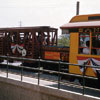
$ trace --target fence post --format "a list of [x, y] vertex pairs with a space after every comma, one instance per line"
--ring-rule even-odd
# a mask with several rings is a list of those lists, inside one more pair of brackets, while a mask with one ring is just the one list
[[60, 63], [61, 59], [59, 61], [58, 73], [58, 89], [60, 89], [60, 75], [61, 67]]
[[23, 67], [21, 67], [21, 82], [23, 79]]
[[8, 68], [9, 70], [8, 65], [8, 53], [7, 56], [7, 79], [8, 77]]
[[83, 96], [85, 93], [85, 65], [84, 63], [83, 70]]
[[21, 72], [21, 82], [23, 79], [23, 66], [22, 68], [23, 64], [23, 55], [22, 57], [22, 61]]
[[40, 83], [40, 55], [39, 57], [38, 68], [38, 86]]

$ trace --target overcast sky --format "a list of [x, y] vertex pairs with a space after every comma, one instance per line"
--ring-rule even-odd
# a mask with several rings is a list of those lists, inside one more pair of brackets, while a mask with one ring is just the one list
[[[5, 0], [0, 0], [0, 27], [16, 27], [20, 25], [20, 21], [22, 22], [22, 26], [41, 26], [39, 25], [48, 26], [57, 27], [57, 28], [66, 23], [74, 16], [76, 15], [76, 4], [77, 0]], [[80, 14], [87, 14], [100, 13], [100, 0], [79, 0], [77, 1], [80, 1]]]

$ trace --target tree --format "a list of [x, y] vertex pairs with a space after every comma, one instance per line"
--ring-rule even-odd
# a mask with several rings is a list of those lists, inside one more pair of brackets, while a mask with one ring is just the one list
[[69, 34], [64, 34], [60, 35], [60, 36], [58, 40], [58, 45], [61, 46], [69, 46], [70, 41], [69, 37], [70, 38]]

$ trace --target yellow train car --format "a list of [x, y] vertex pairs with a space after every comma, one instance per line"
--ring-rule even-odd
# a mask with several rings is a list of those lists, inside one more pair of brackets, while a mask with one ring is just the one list
[[[92, 66], [96, 65], [94, 66], [100, 66], [100, 14], [91, 14], [89, 15], [79, 15], [72, 18], [69, 23], [65, 24], [60, 27], [62, 31], [62, 34], [69, 34], [70, 36], [70, 46], [69, 59], [69, 63], [76, 64], [85, 65], [83, 64]], [[82, 74], [83, 72], [83, 68], [80, 67], [82, 66], [76, 66], [70, 65], [69, 68], [69, 73], [78, 74]], [[97, 72], [99, 72], [99, 70], [92, 67], [88, 67], [85, 72], [85, 75], [95, 77], [97, 77]]]

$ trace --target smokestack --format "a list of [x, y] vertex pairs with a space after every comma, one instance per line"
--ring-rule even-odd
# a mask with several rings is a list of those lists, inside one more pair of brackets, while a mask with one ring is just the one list
[[76, 11], [76, 15], [79, 15], [79, 3], [81, 2], [77, 1]]

